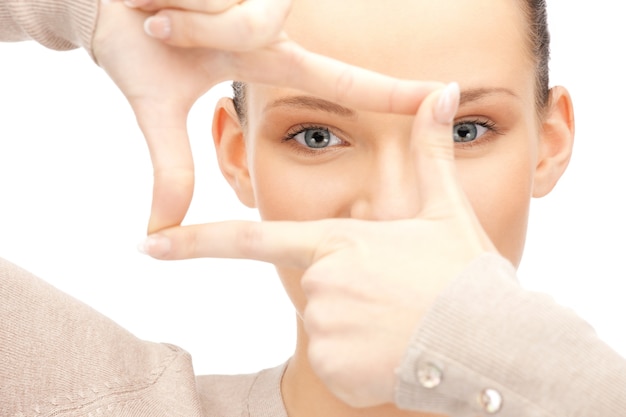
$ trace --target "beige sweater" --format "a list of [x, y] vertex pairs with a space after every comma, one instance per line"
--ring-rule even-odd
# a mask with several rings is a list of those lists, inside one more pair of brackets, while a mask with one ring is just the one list
[[[502, 417], [550, 416], [585, 417], [626, 417], [626, 361], [600, 340], [588, 325], [569, 310], [558, 305], [548, 296], [526, 291], [516, 282], [514, 269], [505, 259], [492, 255], [486, 255], [474, 261], [440, 297], [417, 329], [397, 374], [396, 404], [401, 408], [437, 412], [454, 417], [490, 415], [489, 410]], [[279, 386], [284, 366], [251, 375], [235, 376], [194, 376], [189, 355], [175, 346], [142, 341], [95, 311], [7, 261], [0, 259], [0, 417], [48, 416], [69, 417], [114, 416], [118, 417], [219, 416], [286, 417]], [[51, 48], [64, 49], [81, 46], [89, 50], [97, 15], [97, 0], [0, 0], [0, 40], [34, 39]]]
[[[478, 399], [486, 388], [503, 400], [499, 417], [537, 416], [624, 417], [626, 410], [626, 362], [597, 338], [591, 329], [572, 313], [555, 304], [547, 296], [525, 292], [515, 283], [512, 266], [501, 258], [489, 255], [476, 260], [441, 297], [417, 331], [398, 372], [397, 403], [402, 408], [444, 413], [452, 417], [487, 415]], [[182, 416], [229, 417], [287, 417], [279, 388], [283, 366], [250, 375], [228, 376], [195, 376], [188, 353], [174, 346], [142, 341], [92, 309], [8, 262], [0, 259], [0, 415], [10, 417], [60, 416], [67, 417], [111, 416], [140, 417]], [[418, 376], [421, 369], [438, 369], [428, 381]]]

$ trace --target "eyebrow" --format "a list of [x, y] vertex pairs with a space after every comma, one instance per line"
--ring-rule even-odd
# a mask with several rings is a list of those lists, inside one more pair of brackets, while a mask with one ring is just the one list
[[320, 98], [303, 95], [299, 95], [297, 96], [281, 97], [271, 102], [265, 107], [264, 111], [277, 107], [283, 107], [298, 108], [306, 110], [315, 110], [335, 114], [342, 117], [349, 118], [356, 118], [357, 114], [356, 111], [338, 104]]
[[507, 88], [497, 87], [491, 87], [487, 88], [474, 88], [461, 91], [460, 98], [460, 105], [462, 105], [471, 102], [478, 101], [484, 98], [495, 95], [507, 95], [514, 98], [519, 98], [513, 91]]
[[[265, 107], [264, 111], [278, 107], [300, 108], [298, 109], [321, 111], [347, 118], [356, 118], [358, 113], [354, 110], [336, 103], [312, 96], [302, 95], [298, 95], [279, 98], [271, 102]], [[518, 97], [512, 90], [505, 88], [496, 87], [492, 88], [475, 88], [461, 91], [460, 100], [460, 105], [480, 100], [495, 95], [507, 95], [517, 99]]]

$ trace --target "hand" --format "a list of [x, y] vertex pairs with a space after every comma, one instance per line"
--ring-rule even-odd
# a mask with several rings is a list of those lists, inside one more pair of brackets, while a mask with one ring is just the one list
[[450, 281], [462, 271], [472, 259], [485, 252], [497, 252], [477, 220], [456, 178], [453, 143], [450, 139], [453, 119], [459, 100], [458, 85], [452, 84], [444, 90], [432, 94], [423, 103], [414, 122], [411, 147], [419, 186], [421, 206], [416, 217], [403, 220], [373, 222], [350, 219], [335, 219], [306, 222], [229, 222], [173, 228], [149, 237], [141, 249], [159, 259], [178, 259], [200, 257], [221, 257], [254, 259], [304, 270], [301, 284], [308, 301], [302, 316], [309, 339], [309, 360], [316, 373], [334, 394], [351, 406], [372, 406], [393, 401], [396, 367], [400, 364], [411, 337], [423, 316]]
[[[147, 141], [154, 169], [153, 205], [148, 230], [152, 232], [181, 223], [190, 204], [194, 185], [194, 167], [186, 129], [186, 120], [190, 109], [196, 100], [217, 83], [231, 79], [292, 87], [358, 108], [383, 112], [414, 113], [424, 96], [441, 84], [415, 81], [400, 81], [308, 52], [289, 40], [281, 29], [291, 2], [284, 0], [256, 0], [232, 6], [233, 1], [223, 1], [224, 8], [205, 9], [203, 13], [181, 10], [164, 10], [148, 21], [148, 27], [163, 26], [156, 18], [166, 16], [171, 20], [169, 36], [165, 42], [151, 38], [143, 31], [144, 22], [149, 15], [144, 11], [130, 9], [120, 2], [102, 3], [93, 44], [94, 57], [127, 97]], [[167, 2], [153, 1], [150, 5], [157, 8], [173, 6]], [[193, 2], [180, 1], [175, 7], [191, 7]], [[204, 48], [178, 48], [170, 45], [199, 46]]]

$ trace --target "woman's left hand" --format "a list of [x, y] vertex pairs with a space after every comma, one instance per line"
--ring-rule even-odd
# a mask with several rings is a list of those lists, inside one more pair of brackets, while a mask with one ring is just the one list
[[[414, 113], [424, 97], [441, 84], [432, 82], [400, 80], [355, 67], [307, 51], [288, 38], [282, 29], [291, 4], [290, 0], [255, 0], [233, 5], [233, 1], [199, 1], [151, 2], [154, 7], [176, 6], [182, 8], [198, 5], [214, 5], [202, 12], [183, 10], [164, 10], [153, 16], [142, 10], [130, 9], [120, 1], [101, 2], [92, 48], [96, 59], [125, 95], [134, 111], [147, 142], [154, 169], [153, 203], [149, 227], [150, 232], [180, 224], [191, 201], [194, 183], [194, 166], [187, 134], [187, 115], [195, 101], [217, 83], [232, 79], [295, 88], [360, 109], [387, 112]], [[170, 35], [164, 40], [151, 39], [144, 31], [145, 20], [152, 34], [164, 31]], [[180, 48], [171, 45], [198, 46], [202, 48]]]

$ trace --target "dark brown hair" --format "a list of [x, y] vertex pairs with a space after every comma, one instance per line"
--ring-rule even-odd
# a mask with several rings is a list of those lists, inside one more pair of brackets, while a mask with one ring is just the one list
[[530, 50], [536, 67], [535, 89], [536, 93], [536, 105], [538, 110], [545, 108], [549, 99], [549, 71], [550, 49], [550, 36], [548, 26], [546, 0], [524, 0], [522, 3], [522, 8], [526, 15], [530, 30], [528, 30]]
[[[536, 107], [539, 113], [546, 107], [549, 99], [549, 70], [550, 48], [550, 36], [548, 28], [546, 0], [519, 0], [522, 4], [522, 9], [529, 23], [529, 29], [528, 33], [531, 56], [533, 57], [536, 68], [535, 88], [536, 94]], [[241, 124], [244, 128], [246, 124], [246, 86], [244, 82], [238, 81], [232, 82], [233, 94], [233, 100], [235, 109]]]

